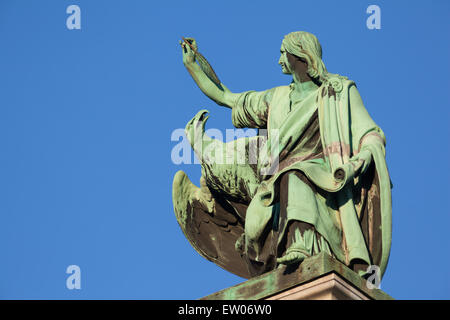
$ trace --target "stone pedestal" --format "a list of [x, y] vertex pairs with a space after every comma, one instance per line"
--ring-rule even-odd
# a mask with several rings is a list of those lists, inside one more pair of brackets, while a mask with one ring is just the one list
[[237, 285], [212, 294], [203, 298], [205, 300], [257, 300], [261, 299], [276, 300], [387, 300], [394, 299], [379, 289], [369, 289], [366, 280], [340, 262], [325, 253], [319, 255], [306, 259], [299, 265], [282, 267]]

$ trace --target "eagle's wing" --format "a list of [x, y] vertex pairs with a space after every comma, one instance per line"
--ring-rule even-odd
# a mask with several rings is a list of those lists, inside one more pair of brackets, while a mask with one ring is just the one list
[[175, 176], [173, 182], [173, 200], [174, 208], [177, 220], [184, 234], [194, 248], [199, 253], [205, 258], [215, 263], [226, 270], [244, 278], [251, 278], [247, 268], [247, 264], [241, 253], [238, 239], [242, 240], [244, 229], [244, 219], [247, 205], [229, 200], [222, 196], [214, 196], [204, 182], [200, 189], [192, 183], [183, 171], [178, 171]]

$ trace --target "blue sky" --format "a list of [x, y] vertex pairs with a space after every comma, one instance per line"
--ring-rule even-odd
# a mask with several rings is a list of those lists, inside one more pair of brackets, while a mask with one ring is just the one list
[[[450, 2], [446, 1], [244, 1], [180, 1], [70, 0], [15, 1], [1, 0], [0, 8], [0, 299], [195, 299], [244, 281], [200, 257], [186, 240], [174, 217], [171, 196], [171, 182], [176, 171], [183, 169], [197, 185], [201, 168], [197, 165], [174, 165], [171, 160], [171, 150], [177, 144], [170, 139], [172, 131], [183, 127], [199, 109], [206, 108], [211, 112], [208, 128], [232, 129], [230, 111], [216, 105], [200, 92], [183, 66], [178, 41], [181, 36], [193, 36], [221, 79], [232, 91], [261, 90], [289, 83], [290, 78], [282, 74], [277, 62], [282, 37], [292, 31], [304, 30], [316, 34], [323, 47], [323, 59], [329, 71], [347, 76], [355, 81], [368, 111], [387, 136], [387, 160], [393, 183], [393, 240], [390, 260], [382, 285], [383, 290], [398, 299], [450, 299], [449, 180], [449, 24]], [[65, 268], [73, 264], [81, 267], [81, 290], [67, 290]], [[67, 30], [66, 9], [71, 3], [81, 7], [81, 30]], [[381, 7], [381, 30], [368, 30], [366, 9], [372, 3]]]

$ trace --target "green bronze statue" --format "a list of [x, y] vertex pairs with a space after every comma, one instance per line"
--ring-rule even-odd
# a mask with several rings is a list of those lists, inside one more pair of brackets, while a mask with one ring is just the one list
[[[281, 46], [279, 63], [284, 74], [292, 75], [292, 83], [260, 92], [250, 91], [234, 94], [219, 79], [203, 56], [198, 52], [195, 40], [191, 38], [181, 40], [183, 63], [202, 92], [218, 104], [230, 108], [233, 126], [237, 128], [255, 128], [265, 133], [267, 154], [252, 162], [250, 151], [241, 156], [245, 161], [238, 161], [236, 156], [238, 141], [248, 147], [264, 138], [264, 134], [225, 143], [209, 137], [204, 132], [207, 110], [200, 111], [186, 126], [186, 135], [201, 162], [202, 174], [199, 187], [194, 186], [183, 171], [176, 172], [173, 183], [173, 201], [176, 217], [184, 233], [192, 245], [202, 256], [227, 270], [245, 278], [253, 277], [274, 269], [281, 265], [298, 265], [304, 259], [324, 251], [362, 275], [370, 264], [378, 266], [383, 274], [387, 266], [391, 243], [391, 184], [385, 160], [385, 135], [369, 116], [354, 82], [345, 77], [327, 72], [322, 59], [322, 48], [316, 37], [309, 32], [292, 32], [284, 37]], [[212, 158], [205, 154], [205, 150], [214, 150], [219, 157]], [[219, 161], [231, 155], [232, 161]]]

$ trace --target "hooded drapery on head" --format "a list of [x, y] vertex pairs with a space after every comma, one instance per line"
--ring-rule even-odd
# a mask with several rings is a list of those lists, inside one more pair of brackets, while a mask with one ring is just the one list
[[308, 66], [308, 73], [311, 77], [320, 80], [322, 83], [322, 80], [325, 76], [327, 72], [326, 68], [322, 60], [322, 49], [320, 44], [317, 38], [312, 34], [308, 32], [302, 31], [298, 31], [296, 32], [292, 32], [285, 36], [283, 40], [283, 44], [287, 52], [300, 58], [305, 59]]

